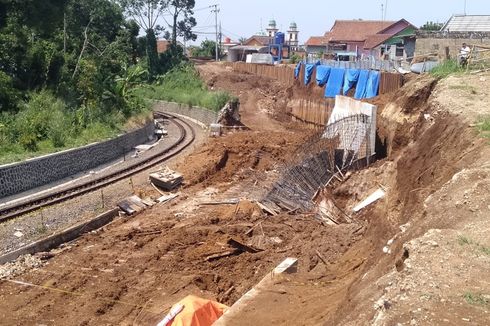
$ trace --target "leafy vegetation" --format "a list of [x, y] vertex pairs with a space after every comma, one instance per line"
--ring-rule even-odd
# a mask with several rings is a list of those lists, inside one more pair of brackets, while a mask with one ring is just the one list
[[431, 21], [429, 21], [424, 24], [424, 25], [420, 27], [420, 30], [429, 31], [439, 31], [443, 28], [444, 24], [442, 23], [435, 22]]
[[480, 294], [475, 293], [471, 292], [466, 292], [463, 296], [463, 297], [468, 304], [473, 305], [478, 305], [482, 306], [486, 305], [490, 302], [487, 296], [484, 295], [480, 293]]
[[302, 62], [302, 57], [299, 55], [295, 53], [291, 55], [290, 59], [290, 63], [292, 64], [296, 64], [300, 62], [301, 60]]
[[455, 74], [464, 72], [466, 70], [455, 60], [446, 60], [441, 64], [436, 67], [430, 72], [434, 77], [439, 78], [443, 78], [447, 77], [452, 74]]
[[[194, 47], [192, 50], [192, 55], [193, 57], [206, 58], [212, 58], [214, 59], [216, 55], [216, 42], [214, 41], [208, 40], [204, 40], [199, 47]], [[218, 51], [220, 57], [221, 55], [220, 50], [218, 47]]]
[[209, 91], [196, 70], [191, 64], [181, 64], [170, 71], [166, 74], [160, 77], [156, 84], [151, 87], [143, 88], [138, 91], [140, 96], [151, 99], [168, 101], [187, 104], [190, 106], [198, 106], [210, 109], [216, 111], [220, 110], [232, 97], [229, 93], [223, 92], [213, 92]]
[[[180, 75], [172, 69], [186, 60], [182, 50], [177, 44], [177, 36], [190, 41], [196, 37], [191, 30], [197, 23], [193, 17], [194, 0], [34, 0], [0, 1], [0, 163], [10, 162], [92, 142], [114, 136], [119, 133], [130, 120], [140, 116], [148, 117], [148, 110], [141, 96], [151, 88], [149, 83], [158, 81], [154, 88], [164, 90], [168, 98], [177, 101], [195, 104], [194, 96], [198, 98], [198, 104], [208, 107], [218, 107], [228, 95], [210, 94], [201, 82], [185, 80], [180, 85], [180, 91], [189, 93], [176, 95], [174, 77]], [[172, 39], [170, 49], [162, 54], [157, 54], [156, 43], [158, 33]], [[169, 31], [156, 23], [162, 14], [169, 14], [172, 18], [167, 27]], [[144, 28], [145, 36], [139, 38], [140, 28]]]
[[490, 117], [484, 117], [483, 119], [482, 117], [477, 125], [479, 131], [484, 137], [489, 138], [490, 138]]

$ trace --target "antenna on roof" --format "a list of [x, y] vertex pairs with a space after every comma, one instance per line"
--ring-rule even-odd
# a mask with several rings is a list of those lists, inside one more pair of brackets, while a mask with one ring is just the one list
[[464, 14], [466, 17], [467, 13], [467, 0], [464, 0]]
[[384, 4], [381, 4], [381, 19], [383, 22], [384, 18]]

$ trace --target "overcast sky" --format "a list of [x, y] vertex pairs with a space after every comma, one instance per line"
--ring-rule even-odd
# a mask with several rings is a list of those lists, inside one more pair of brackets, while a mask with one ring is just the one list
[[[330, 29], [335, 19], [353, 19], [380, 20], [382, 16], [381, 9], [381, 3], [385, 4], [386, 0], [355, 0], [343, 1], [321, 0], [298, 1], [274, 0], [196, 0], [195, 14], [198, 24], [195, 30], [199, 33], [214, 33], [214, 16], [207, 7], [213, 4], [218, 4], [220, 8], [219, 19], [221, 21], [224, 35], [236, 40], [241, 36], [248, 37], [260, 31], [261, 25], [265, 29], [270, 19], [274, 18], [282, 31], [286, 30], [292, 21], [296, 22], [300, 31], [300, 42], [303, 43], [311, 36], [323, 35], [326, 31]], [[418, 27], [430, 20], [437, 22], [445, 22], [453, 14], [463, 14], [465, 0], [388, 0], [387, 5], [386, 20], [396, 20], [404, 18]], [[466, 10], [468, 14], [490, 14], [490, 0], [467, 0]], [[208, 34], [199, 34], [198, 44], [205, 38], [214, 39], [214, 35]]]

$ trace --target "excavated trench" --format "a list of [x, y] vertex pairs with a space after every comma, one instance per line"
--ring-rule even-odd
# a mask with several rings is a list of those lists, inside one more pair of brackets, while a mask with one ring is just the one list
[[[285, 295], [261, 294], [250, 307], [238, 315], [237, 325], [247, 325], [266, 322], [279, 324], [286, 323], [315, 324], [323, 323], [327, 325], [352, 324], [352, 318], [362, 316], [361, 320], [366, 323], [374, 317], [375, 312], [368, 297], [372, 286], [382, 276], [392, 270], [403, 271], [405, 260], [410, 257], [410, 252], [403, 246], [404, 242], [424, 234], [427, 230], [446, 226], [449, 222], [442, 220], [427, 220], [424, 201], [478, 156], [478, 148], [485, 143], [478, 140], [476, 131], [460, 118], [433, 106], [431, 102], [431, 95], [438, 81], [424, 75], [412, 80], [396, 93], [377, 98], [373, 103], [378, 105], [378, 127], [376, 147], [377, 161], [367, 168], [350, 172], [343, 183], [337, 183], [320, 194], [323, 198], [334, 202], [339, 211], [350, 215], [354, 206], [379, 188], [385, 190], [386, 196], [383, 200], [366, 208], [357, 214], [353, 214], [351, 223], [323, 227], [331, 233], [329, 237], [321, 237], [318, 233], [310, 238], [310, 247], [299, 254], [300, 274], [288, 278], [287, 282], [279, 281], [281, 291], [295, 297]], [[329, 253], [330, 248], [336, 247], [339, 243], [343, 243], [334, 256]], [[283, 313], [292, 306], [302, 314]], [[319, 245], [318, 239], [329, 243]], [[328, 260], [328, 265], [324, 266], [323, 259]], [[267, 310], [259, 308], [267, 305]], [[303, 288], [296, 287], [299, 282]]]
[[[352, 251], [364, 256], [365, 260], [360, 269], [348, 283], [344, 299], [337, 303], [339, 308], [326, 320], [335, 324], [350, 324], [353, 316], [357, 318], [367, 311], [372, 311], [372, 316], [362, 316], [366, 322], [373, 319], [375, 312], [367, 299], [370, 287], [382, 276], [394, 268], [399, 272], [403, 271], [405, 260], [409, 258], [410, 252], [403, 246], [404, 242], [422, 235], [430, 229], [448, 227], [451, 222], [443, 220], [428, 220], [426, 215], [425, 200], [450, 180], [455, 174], [471, 164], [479, 155], [478, 148], [484, 145], [484, 141], [479, 142], [477, 132], [459, 117], [434, 107], [431, 102], [431, 94], [438, 82], [430, 77], [420, 77], [411, 81], [390, 98], [386, 100], [382, 98], [376, 100], [380, 110], [378, 114], [378, 138], [376, 150], [381, 159], [373, 166], [356, 174], [332, 192], [334, 197], [345, 210], [349, 209], [355, 200], [361, 200], [372, 191], [380, 187], [386, 190], [387, 196], [383, 201], [365, 210], [357, 218], [366, 223], [366, 231], [362, 240], [355, 244], [345, 256], [349, 257]], [[390, 256], [383, 252], [382, 248], [388, 248]], [[389, 247], [389, 239], [394, 239], [393, 244]]]

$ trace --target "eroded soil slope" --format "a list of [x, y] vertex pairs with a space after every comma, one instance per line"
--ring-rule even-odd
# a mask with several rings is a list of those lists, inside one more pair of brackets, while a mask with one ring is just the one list
[[[486, 140], [480, 139], [470, 119], [446, 106], [444, 101], [454, 90], [443, 81], [438, 83], [427, 77], [416, 78], [394, 95], [376, 99], [380, 107], [379, 136], [388, 156], [365, 170], [350, 174], [342, 185], [329, 191], [340, 208], [354, 217], [354, 223], [332, 226], [321, 223], [311, 214], [283, 214], [273, 217], [262, 212], [253, 201], [259, 198], [280, 172], [283, 165], [311, 133], [288, 122], [282, 97], [287, 91], [274, 82], [249, 75], [236, 74], [221, 66], [217, 68], [212, 65], [200, 69], [212, 87], [230, 90], [242, 100], [243, 122], [252, 130], [234, 133], [212, 140], [175, 167], [184, 173], [186, 184], [178, 200], [166, 205], [160, 205], [132, 218], [124, 218], [55, 252], [55, 257], [33, 270], [18, 274], [0, 283], [1, 322], [10, 325], [40, 324], [51, 325], [153, 325], [166, 314], [171, 305], [190, 293], [229, 304], [234, 302], [286, 257], [299, 257], [299, 274], [279, 279], [270, 291], [259, 296], [236, 321], [235, 325], [313, 325], [324, 324], [371, 325], [422, 325], [471, 323], [479, 325], [488, 324], [488, 305], [485, 298], [490, 292], [488, 280], [488, 238], [490, 153]], [[387, 197], [356, 215], [350, 213], [353, 206], [381, 187], [386, 190]], [[478, 76], [471, 88], [457, 89], [462, 98], [477, 96], [479, 101], [487, 101]], [[258, 249], [256, 253], [234, 251], [230, 244], [230, 238]], [[209, 205], [209, 203], [239, 198], [240, 204]], [[149, 187], [138, 187], [137, 192], [146, 195], [158, 195]]]

